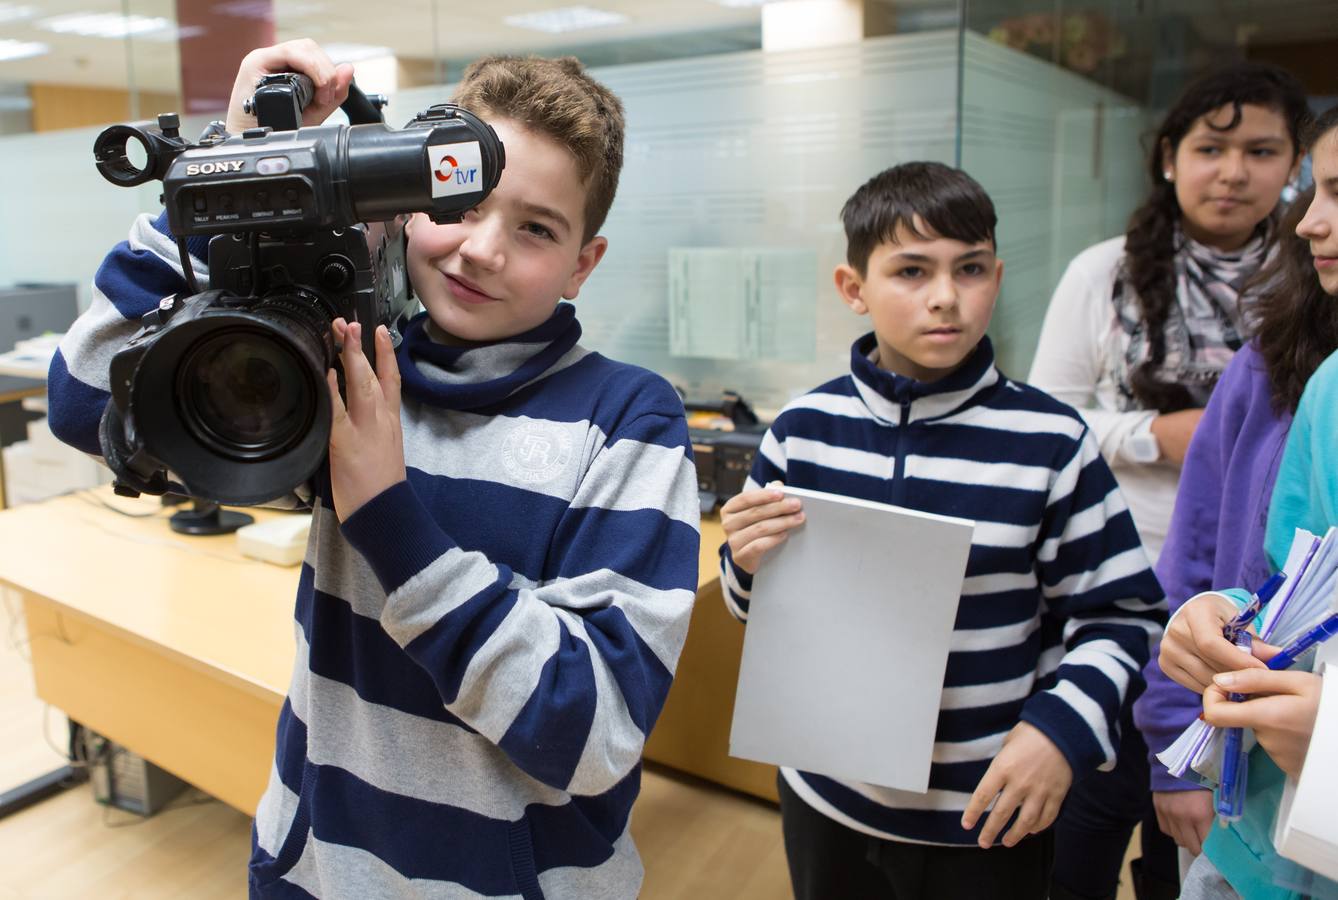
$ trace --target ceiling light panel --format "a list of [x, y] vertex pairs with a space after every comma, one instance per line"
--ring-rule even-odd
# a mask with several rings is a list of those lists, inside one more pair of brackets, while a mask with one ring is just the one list
[[113, 13], [74, 13], [44, 19], [35, 23], [37, 28], [58, 33], [101, 38], [118, 39], [130, 36], [143, 36], [159, 32], [171, 32], [173, 28], [171, 21], [162, 17], [151, 17]]
[[4, 2], [0, 2], [0, 23], [14, 22], [29, 18], [36, 12], [32, 6], [18, 5]]
[[27, 42], [10, 39], [0, 39], [0, 61], [9, 61], [33, 57], [47, 54], [50, 49], [47, 44], [39, 42]]
[[369, 59], [389, 57], [395, 55], [393, 50], [386, 46], [377, 46], [349, 43], [330, 42], [321, 46], [334, 63], [353, 62]]
[[628, 22], [628, 17], [620, 13], [583, 6], [568, 6], [521, 14], [511, 15], [504, 18], [505, 25], [555, 34], [606, 27], [622, 24]]

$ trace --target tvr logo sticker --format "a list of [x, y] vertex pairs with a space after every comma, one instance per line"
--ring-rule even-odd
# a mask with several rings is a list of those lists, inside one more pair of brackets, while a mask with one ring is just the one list
[[428, 147], [430, 169], [432, 173], [432, 197], [438, 197], [477, 192], [481, 190], [481, 153], [477, 141], [451, 144]]

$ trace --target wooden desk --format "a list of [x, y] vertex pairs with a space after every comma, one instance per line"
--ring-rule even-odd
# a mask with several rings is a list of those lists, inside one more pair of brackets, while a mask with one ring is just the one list
[[[240, 556], [234, 536], [188, 537], [170, 532], [165, 513], [149, 518], [127, 518], [101, 506], [100, 500], [136, 514], [158, 509], [158, 498], [126, 500], [100, 488], [0, 513], [0, 582], [22, 594], [38, 696], [70, 716], [240, 810], [253, 814], [271, 767], [276, 719], [286, 690], [295, 650], [292, 613], [299, 569], [276, 567]], [[258, 520], [285, 514], [258, 510]]]
[[681, 654], [675, 680], [659, 720], [643, 752], [647, 759], [762, 798], [777, 802], [776, 767], [728, 756], [728, 744], [745, 627], [727, 611], [721, 593], [718, 550], [725, 537], [718, 519], [703, 520], [697, 593], [687, 640]]
[[[201, 538], [176, 535], [167, 528], [166, 512], [149, 518], [126, 518], [101, 504], [137, 514], [158, 510], [158, 499], [124, 500], [105, 488], [0, 512], [0, 583], [22, 594], [38, 696], [70, 716], [244, 812], [253, 815], [272, 765], [275, 723], [287, 688], [294, 654], [293, 605], [299, 569], [277, 567], [240, 556], [233, 535]], [[763, 797], [775, 799], [774, 768], [726, 756], [743, 628], [726, 613], [719, 591], [716, 550], [723, 538], [718, 522], [704, 522], [698, 599], [672, 691], [645, 751], [648, 759]], [[260, 520], [285, 514], [253, 509]]]

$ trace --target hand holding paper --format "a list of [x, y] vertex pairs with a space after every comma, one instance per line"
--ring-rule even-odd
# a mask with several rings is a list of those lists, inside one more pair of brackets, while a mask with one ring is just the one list
[[789, 531], [804, 522], [800, 499], [788, 497], [776, 486], [769, 485], [765, 488], [741, 493], [728, 500], [721, 509], [721, 521], [729, 544], [731, 560], [738, 568], [750, 574], [756, 574], [763, 555], [785, 541]]
[[[786, 499], [802, 500], [806, 522], [761, 567], [754, 582], [730, 737], [731, 755], [898, 790], [927, 791], [944, 677], [974, 526], [972, 522], [787, 486]], [[742, 508], [755, 509], [779, 503], [771, 500]], [[889, 685], [897, 685], [894, 702], [889, 702]], [[741, 535], [754, 525], [744, 525], [730, 538]]]

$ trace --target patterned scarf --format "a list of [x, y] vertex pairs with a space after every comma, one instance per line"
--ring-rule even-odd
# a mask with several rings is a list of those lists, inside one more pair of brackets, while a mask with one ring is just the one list
[[[1242, 293], [1243, 286], [1263, 265], [1268, 247], [1267, 229], [1261, 228], [1245, 246], [1227, 253], [1204, 245], [1176, 230], [1175, 247], [1176, 302], [1169, 311], [1163, 332], [1165, 355], [1156, 372], [1158, 381], [1183, 385], [1198, 407], [1205, 406], [1221, 373], [1243, 343], [1244, 313], [1259, 290]], [[1151, 350], [1147, 328], [1136, 294], [1127, 282], [1127, 273], [1122, 269], [1116, 280], [1112, 297], [1118, 324], [1128, 338], [1124, 356], [1112, 361], [1113, 375], [1122, 411], [1142, 409], [1131, 386], [1131, 375], [1149, 358]]]

